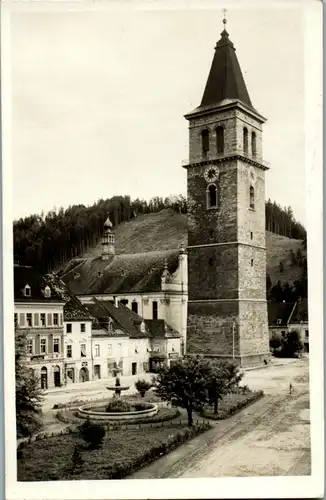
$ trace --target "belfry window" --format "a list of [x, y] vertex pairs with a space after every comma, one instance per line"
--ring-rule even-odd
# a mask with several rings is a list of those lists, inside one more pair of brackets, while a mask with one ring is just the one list
[[217, 153], [219, 154], [224, 153], [224, 129], [222, 126], [218, 126], [216, 129], [216, 141]]
[[243, 133], [243, 149], [245, 154], [248, 153], [248, 129], [245, 127], [244, 126]]
[[252, 156], [256, 157], [256, 133], [254, 132], [252, 132], [251, 142]]
[[203, 155], [206, 155], [209, 150], [209, 131], [206, 129], [201, 132], [202, 144], [202, 151]]
[[206, 191], [207, 201], [207, 207], [208, 209], [213, 208], [217, 208], [217, 186], [214, 184], [209, 184], [207, 187]]
[[255, 209], [255, 190], [253, 186], [251, 184], [250, 189], [249, 195], [250, 197], [250, 205], [249, 203], [250, 209]]

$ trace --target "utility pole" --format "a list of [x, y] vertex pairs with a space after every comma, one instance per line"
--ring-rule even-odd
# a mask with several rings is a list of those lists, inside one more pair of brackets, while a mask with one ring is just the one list
[[234, 321], [233, 320], [232, 329], [232, 355], [234, 361], [235, 355], [235, 337], [236, 325]]

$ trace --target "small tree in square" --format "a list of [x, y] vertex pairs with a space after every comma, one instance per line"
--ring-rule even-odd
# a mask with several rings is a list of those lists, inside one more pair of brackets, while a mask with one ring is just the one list
[[140, 379], [135, 382], [135, 386], [138, 392], [140, 393], [141, 397], [144, 397], [146, 393], [152, 386], [152, 384], [144, 379]]
[[218, 404], [222, 397], [237, 388], [243, 376], [235, 362], [225, 361], [220, 361], [212, 364], [211, 375], [210, 375], [208, 392], [209, 396], [209, 403], [214, 406], [214, 414], [217, 414], [218, 410]]
[[209, 361], [198, 356], [196, 357], [188, 357], [178, 360], [169, 367], [163, 366], [159, 371], [157, 376], [154, 380], [155, 391], [162, 400], [173, 402], [177, 405], [186, 409], [188, 418], [188, 426], [191, 427], [193, 423], [193, 410], [200, 409], [209, 401], [208, 392], [210, 378], [212, 367]]

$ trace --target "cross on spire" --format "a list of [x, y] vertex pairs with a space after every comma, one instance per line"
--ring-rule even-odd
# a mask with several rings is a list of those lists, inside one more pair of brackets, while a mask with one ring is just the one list
[[224, 7], [223, 12], [223, 21], [222, 21], [224, 25], [224, 28], [227, 22], [226, 15], [227, 11]]

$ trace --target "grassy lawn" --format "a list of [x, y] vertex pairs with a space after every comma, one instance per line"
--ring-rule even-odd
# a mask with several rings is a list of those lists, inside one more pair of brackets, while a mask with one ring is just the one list
[[250, 404], [261, 398], [263, 395], [262, 391], [249, 391], [245, 394], [232, 393], [223, 397], [223, 399], [219, 402], [218, 406], [218, 410], [217, 414], [214, 414], [214, 408], [210, 406], [205, 407], [203, 414], [206, 418], [210, 418], [216, 420], [221, 420], [227, 418], [241, 409]]
[[[103, 444], [99, 449], [89, 449], [83, 440], [76, 434], [71, 434], [49, 438], [31, 443], [23, 448], [23, 457], [17, 460], [18, 481], [38, 481], [76, 479], [98, 480], [112, 477], [120, 477], [116, 470], [123, 470], [122, 476], [132, 471], [137, 461], [136, 468], [146, 464], [183, 441], [182, 437], [189, 432], [185, 424], [172, 423], [161, 425], [145, 426], [138, 428], [120, 430], [109, 432], [105, 436]], [[72, 455], [77, 444], [83, 461], [80, 471], [71, 475], [72, 461]], [[161, 445], [165, 446], [160, 454], [156, 449]], [[178, 444], [170, 444], [177, 440]], [[157, 452], [152, 452], [155, 447]]]

